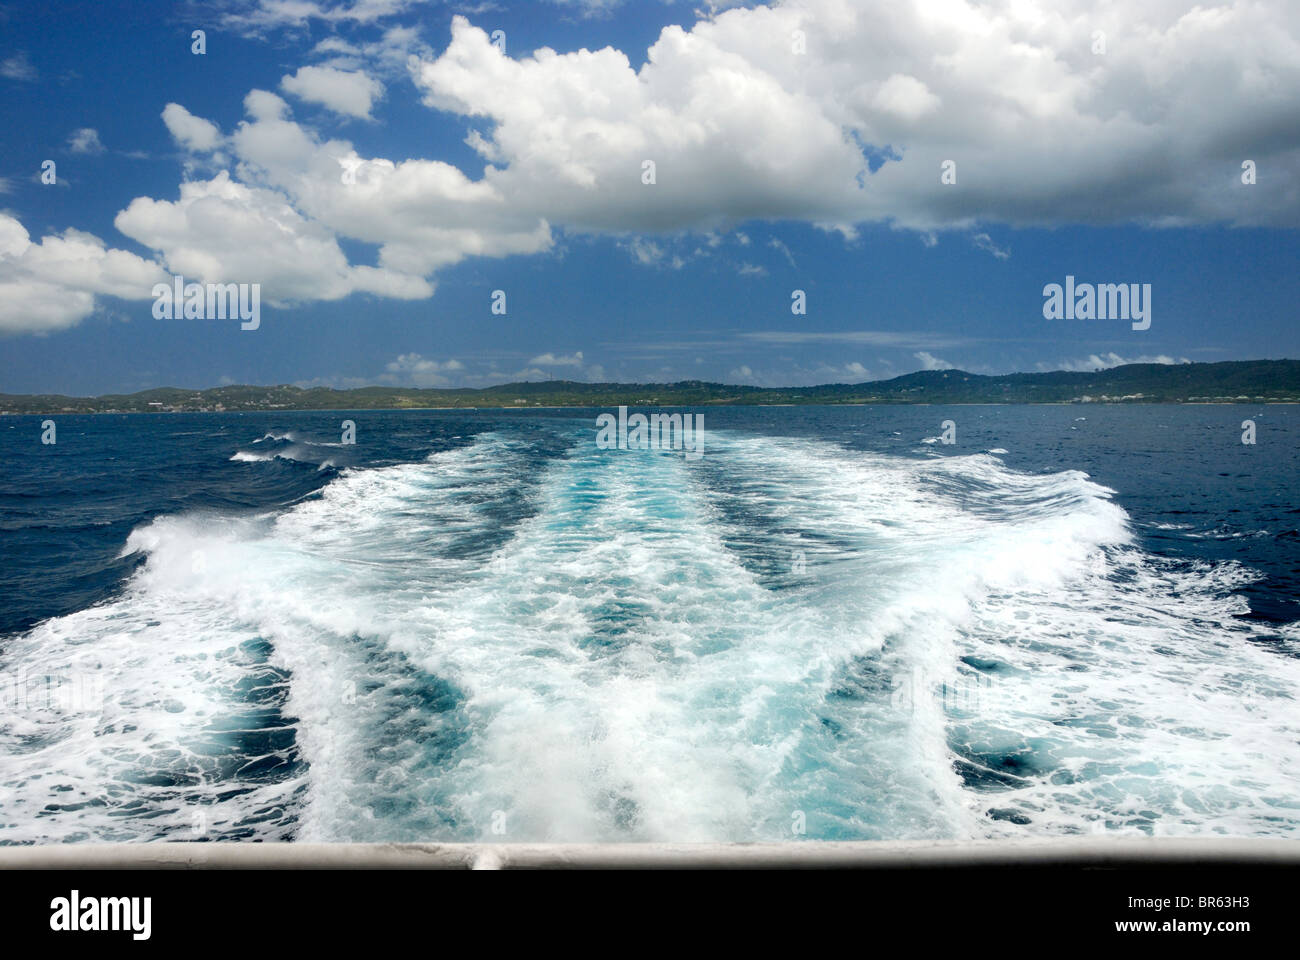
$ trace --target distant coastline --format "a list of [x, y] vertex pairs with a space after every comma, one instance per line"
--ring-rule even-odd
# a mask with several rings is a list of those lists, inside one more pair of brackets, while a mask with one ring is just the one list
[[882, 381], [802, 387], [759, 387], [695, 381], [668, 383], [587, 383], [572, 381], [521, 382], [482, 388], [424, 389], [376, 386], [342, 390], [318, 387], [230, 385], [199, 390], [164, 387], [128, 394], [109, 394], [96, 397], [0, 394], [0, 415], [60, 414], [376, 410], [514, 409], [758, 405], [785, 406], [816, 405], [966, 404], [1300, 403], [1300, 361], [1285, 359], [1181, 364], [1130, 364], [1093, 372], [1058, 371], [987, 376], [958, 370], [922, 371]]

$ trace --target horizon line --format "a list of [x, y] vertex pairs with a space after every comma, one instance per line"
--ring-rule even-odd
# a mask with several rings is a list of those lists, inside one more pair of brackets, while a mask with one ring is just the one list
[[839, 381], [814, 384], [768, 386], [696, 379], [669, 381], [590, 381], [549, 378], [545, 380], [517, 380], [483, 386], [425, 386], [372, 383], [351, 387], [317, 385], [305, 386], [300, 382], [266, 384], [248, 383], [232, 383], [201, 387], [161, 385], [125, 392], [110, 392], [91, 395], [78, 395], [58, 393], [0, 393], [3, 397], [18, 398], [61, 397], [77, 400], [96, 400], [114, 396], [129, 397], [160, 390], [182, 390], [202, 393], [219, 390], [246, 389], [293, 389], [303, 391], [322, 390], [337, 393], [352, 393], [364, 390], [381, 390], [435, 392], [485, 392], [517, 386], [568, 385], [586, 388], [626, 388], [679, 387], [684, 384], [741, 390], [764, 391], [816, 390], [832, 387], [866, 387], [924, 374], [944, 376], [951, 374], [988, 379], [1021, 376], [1049, 376], [1055, 374], [1093, 376], [1136, 367], [1157, 369], [1220, 366], [1249, 363], [1295, 363], [1295, 358], [1284, 357], [1215, 361], [1188, 361], [1176, 363], [1142, 362], [1125, 363], [1093, 370], [1056, 370], [1016, 371], [994, 374], [981, 374], [954, 367], [939, 369], [919, 369], [887, 378], [855, 382]]

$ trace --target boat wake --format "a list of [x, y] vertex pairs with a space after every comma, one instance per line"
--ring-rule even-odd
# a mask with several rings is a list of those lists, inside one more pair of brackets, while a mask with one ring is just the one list
[[[320, 492], [274, 514], [238, 516], [191, 512], [160, 517], [132, 532], [123, 551], [146, 559], [116, 600], [42, 623], [2, 648], [0, 679], [11, 693], [0, 717], [0, 843], [150, 839], [451, 840], [651, 840], [952, 839], [1122, 831], [1293, 837], [1300, 828], [1297, 632], [1272, 633], [1246, 619], [1238, 590], [1256, 575], [1236, 563], [1175, 562], [1143, 552], [1112, 493], [1078, 472], [1024, 475], [990, 454], [922, 459], [850, 451], [832, 443], [716, 433], [698, 462], [667, 451], [598, 450], [589, 431], [574, 432], [566, 448], [496, 433], [416, 463], [340, 471]], [[80, 698], [60, 695], [78, 677]]]

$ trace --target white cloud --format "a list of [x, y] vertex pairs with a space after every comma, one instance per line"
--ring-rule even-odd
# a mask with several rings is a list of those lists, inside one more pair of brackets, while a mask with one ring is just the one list
[[210, 180], [184, 182], [177, 202], [138, 197], [114, 219], [118, 231], [160, 252], [168, 269], [195, 281], [261, 283], [263, 297], [273, 302], [335, 300], [357, 291], [404, 299], [429, 297], [433, 288], [421, 277], [381, 268], [349, 265], [331, 230], [298, 214], [283, 196], [271, 190], [251, 187], [235, 182], [224, 171]]
[[557, 355], [551, 352], [544, 353], [529, 360], [529, 364], [542, 367], [549, 366], [570, 366], [579, 367], [583, 365], [583, 351], [578, 351], [572, 355]]
[[[253, 90], [245, 100], [249, 117], [230, 137], [240, 176], [284, 191], [305, 215], [343, 236], [380, 245], [380, 266], [406, 274], [425, 275], [470, 256], [498, 256], [541, 252], [553, 244], [549, 225], [508, 202], [488, 180], [471, 181], [453, 165], [433, 160], [394, 161], [360, 156], [347, 141], [320, 142], [313, 132], [290, 120], [287, 103], [270, 92]], [[343, 183], [343, 175], [350, 166], [355, 172], [355, 183]]]
[[785, 258], [791, 267], [797, 267], [792, 253], [787, 245], [777, 238], [773, 237], [769, 239], [769, 246], [779, 251]]
[[1103, 354], [1093, 354], [1083, 360], [1063, 361], [1057, 366], [1041, 363], [1037, 364], [1040, 370], [1060, 370], [1072, 372], [1093, 372], [1127, 364], [1146, 363], [1167, 365], [1191, 363], [1186, 357], [1175, 358], [1167, 355], [1146, 355], [1130, 358], [1125, 358], [1113, 352]]
[[[1300, 223], [1300, 142], [1290, 121], [1300, 107], [1300, 6], [1278, 0], [1204, 9], [1166, 1], [1153, 9], [1071, 0], [1044, 9], [1012, 0], [935, 7], [929, 0], [791, 0], [778, 6], [730, 10], [693, 26], [664, 28], [639, 71], [615, 48], [559, 54], [546, 49], [515, 59], [493, 48], [486, 32], [457, 16], [447, 50], [414, 73], [430, 106], [489, 122], [475, 141], [492, 165], [485, 177], [500, 193], [552, 223], [574, 229], [642, 232], [716, 228], [754, 218], [802, 220], [849, 232], [856, 223], [887, 220], [924, 231], [969, 226], [978, 220], [1020, 224], [1151, 222]], [[1276, 177], [1269, 191], [1239, 189], [1239, 158], [1248, 154]], [[870, 174], [859, 143], [900, 155]], [[1091, 53], [1091, 34], [1101, 28], [1114, 40], [1103, 58]], [[795, 28], [808, 34], [808, 54], [792, 55], [788, 39]], [[656, 160], [658, 182], [648, 187], [638, 179], [643, 159]], [[940, 163], [957, 162], [957, 185], [939, 184]]]
[[0, 61], [0, 76], [13, 80], [26, 81], [35, 81], [39, 75], [31, 63], [28, 55], [24, 50], [14, 55]]
[[73, 132], [69, 137], [69, 148], [73, 153], [84, 154], [95, 154], [102, 153], [105, 149], [96, 130], [92, 128], [82, 128]]
[[987, 233], [978, 233], [973, 235], [971, 239], [973, 244], [978, 248], [987, 251], [996, 258], [1002, 260], [1010, 259], [1010, 252], [1004, 248], [997, 245]]
[[631, 239], [625, 246], [639, 264], [648, 266], [660, 263], [664, 255], [662, 247], [658, 244], [639, 237]]
[[387, 77], [408, 75], [410, 57], [414, 55], [423, 59], [433, 59], [433, 50], [421, 39], [419, 26], [394, 26], [386, 29], [379, 40], [370, 42], [348, 41], [336, 36], [329, 37], [319, 42], [311, 51], [312, 56], [320, 58], [319, 65], [345, 71], [354, 71], [361, 69]]
[[4, 214], [0, 214], [0, 260], [8, 260], [20, 257], [30, 245], [29, 234], [17, 219]]
[[595, 17], [607, 15], [623, 4], [623, 0], [551, 0], [551, 2], [563, 7], [580, 7], [585, 17]]
[[453, 375], [461, 373], [464, 369], [463, 363], [455, 359], [440, 362], [413, 352], [401, 355], [386, 365], [386, 373], [379, 378], [384, 382], [424, 388], [449, 386], [453, 384]]
[[[246, 119], [229, 135], [177, 105], [164, 111], [164, 121], [179, 143], [191, 151], [220, 147], [232, 155], [235, 171], [221, 170], [223, 200], [262, 212], [242, 218], [249, 230], [268, 225], [268, 211], [275, 210], [276, 237], [253, 234], [256, 257], [243, 254], [239, 239], [226, 230], [187, 237], [193, 226], [181, 218], [169, 222], [167, 202], [138, 197], [119, 217], [119, 229], [136, 230], [137, 240], [164, 251], [169, 261], [194, 260], [193, 253], [224, 245], [225, 251], [207, 265], [257, 262], [263, 275], [282, 275], [290, 299], [333, 299], [354, 288], [387, 295], [429, 296], [433, 287], [421, 278], [468, 256], [502, 256], [543, 251], [553, 244], [549, 224], [513, 207], [487, 181], [471, 181], [455, 167], [441, 161], [409, 160], [399, 162], [360, 156], [347, 140], [321, 141], [312, 130], [293, 121], [288, 103], [272, 92], [253, 89], [245, 98]], [[378, 245], [379, 269], [347, 266], [334, 238], [342, 236]], [[302, 260], [301, 241], [310, 234], [325, 258], [313, 264]], [[153, 204], [159, 212], [150, 226], [139, 223], [138, 216]], [[182, 196], [199, 188], [182, 183]], [[209, 158], [214, 163], [227, 161], [221, 152]]]
[[[506, 56], [462, 16], [453, 18], [450, 42], [438, 57], [415, 61], [410, 72], [429, 107], [463, 116], [474, 126], [468, 141], [488, 163], [478, 180], [439, 159], [367, 157], [348, 141], [327, 139], [295, 121], [283, 97], [256, 89], [244, 100], [248, 118], [227, 134], [175, 103], [163, 117], [177, 143], [223, 170], [213, 179], [182, 184], [180, 201], [138, 198], [118, 216], [119, 229], [157, 250], [174, 270], [252, 280], [260, 273], [283, 299], [331, 299], [357, 291], [405, 297], [430, 295], [432, 273], [467, 258], [549, 251], [555, 229], [618, 235], [639, 262], [681, 267], [669, 238], [675, 231], [722, 231], [751, 220], [796, 220], [854, 237], [857, 224], [882, 221], [931, 234], [986, 223], [1185, 223], [1300, 224], [1300, 56], [1300, 5], [1269, 0], [1207, 8], [1167, 0], [1140, 7], [1089, 0], [1062, 0], [1049, 9], [1015, 0], [935, 5], [929, 0], [790, 0], [779, 5], [736, 9], [661, 32], [640, 69], [616, 48]], [[419, 47], [416, 28], [391, 28], [377, 47], [332, 36], [314, 51], [327, 65], [303, 67], [284, 81], [285, 90], [353, 116], [367, 116], [380, 88], [369, 69]], [[325, 23], [371, 24], [414, 7], [408, 0], [262, 0], [231, 9], [225, 25], [255, 29]], [[862, 331], [845, 341], [928, 350], [948, 346], [939, 336]], [[376, 245], [377, 267], [348, 265], [337, 238]], [[1258, 185], [1244, 189], [1237, 178], [1246, 155], [1262, 170]], [[957, 185], [939, 184], [940, 163], [957, 162]], [[1090, 52], [1095, 29], [1112, 38], [1104, 58]], [[808, 53], [793, 54], [789, 40], [795, 28], [807, 34]], [[657, 183], [640, 182], [645, 159], [657, 162]], [[1007, 252], [977, 233], [972, 241], [998, 257]], [[893, 156], [871, 174], [864, 149], [874, 157]]]
[[265, 29], [304, 26], [314, 19], [335, 24], [345, 23], [371, 24], [429, 2], [429, 0], [357, 0], [334, 2], [323, 0], [255, 0], [240, 4], [223, 16], [222, 22], [224, 26], [255, 32]]
[[888, 331], [867, 330], [861, 331], [820, 332], [806, 331], [771, 331], [743, 332], [739, 336], [743, 339], [767, 343], [793, 344], [810, 343], [846, 343], [896, 347], [905, 349], [928, 348], [940, 348], [965, 345], [974, 341], [960, 335], [919, 331]]
[[680, 269], [685, 265], [686, 260], [680, 254], [670, 254], [663, 244], [640, 237], [632, 237], [624, 241], [620, 241], [620, 245], [629, 252], [637, 263], [643, 266], [652, 266], [667, 267], [675, 270]]
[[516, 382], [551, 380], [556, 376], [546, 368], [564, 367], [564, 379], [578, 379], [594, 382], [605, 381], [605, 369], [599, 363], [584, 367], [583, 352], [577, 352], [571, 355], [560, 355], [548, 352], [532, 358], [519, 369], [501, 369], [497, 362], [452, 359], [441, 361], [413, 352], [398, 357], [384, 366], [386, 371], [377, 378], [379, 382], [395, 385], [425, 388], [480, 387]]
[[162, 118], [169, 132], [179, 145], [190, 151], [203, 153], [213, 151], [219, 144], [222, 138], [219, 129], [215, 124], [194, 115], [177, 103], [168, 103], [162, 112]]
[[98, 237], [73, 229], [44, 237], [40, 243], [32, 243], [28, 233], [17, 219], [0, 213], [0, 333], [43, 333], [74, 326], [94, 311], [98, 294], [130, 299], [149, 299], [153, 284], [167, 279], [160, 266], [127, 251], [107, 248]]
[[321, 66], [303, 66], [295, 74], [283, 76], [280, 86], [286, 91], [310, 103], [318, 103], [338, 113], [349, 116], [368, 119], [375, 100], [383, 94], [383, 84], [359, 70], [347, 71]]
[[954, 365], [925, 351], [919, 351], [913, 354], [914, 358], [922, 364], [922, 368], [928, 371], [953, 369]]
[[940, 104], [939, 98], [929, 91], [925, 84], [914, 77], [897, 73], [891, 75], [878, 89], [872, 101], [874, 107], [883, 112], [895, 115], [905, 121], [915, 121], [935, 110]]
[[870, 371], [861, 363], [855, 361], [841, 364], [825, 362], [817, 362], [809, 364], [785, 363], [778, 368], [756, 369], [746, 364], [730, 370], [725, 378], [727, 382], [772, 387], [793, 387], [822, 385], [830, 383], [859, 383], [875, 379]]
[[[780, 80], [704, 35], [714, 29], [706, 22], [689, 33], [676, 26], [665, 29], [640, 73], [633, 71], [625, 54], [611, 48], [558, 55], [547, 49], [517, 60], [500, 53], [484, 32], [458, 16], [453, 22], [451, 44], [438, 60], [421, 64], [415, 74], [430, 107], [487, 119], [494, 127], [479, 140], [481, 153], [496, 164], [485, 173], [493, 186], [535, 216], [581, 230], [651, 232], [691, 228], [712, 229], [754, 217], [838, 217], [858, 188], [853, 180], [861, 164], [856, 149], [847, 143], [840, 127], [797, 92], [782, 89]], [[658, 164], [655, 185], [641, 183], [642, 162], [650, 158]], [[849, 190], [808, 191], [812, 183], [849, 185]]]

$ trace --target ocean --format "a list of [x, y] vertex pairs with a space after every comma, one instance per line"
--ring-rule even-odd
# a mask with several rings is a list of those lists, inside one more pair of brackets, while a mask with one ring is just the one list
[[[704, 409], [704, 454], [598, 448], [595, 410], [295, 412], [56, 416], [57, 443], [42, 444], [42, 416], [0, 418], [0, 844], [167, 840], [431, 841], [956, 840], [1106, 834], [1267, 837], [1300, 836], [1300, 456], [1300, 411], [1295, 406], [1045, 406], [729, 407]], [[1257, 424], [1257, 444], [1241, 443], [1244, 419]], [[343, 444], [342, 420], [355, 421], [356, 444]]]

